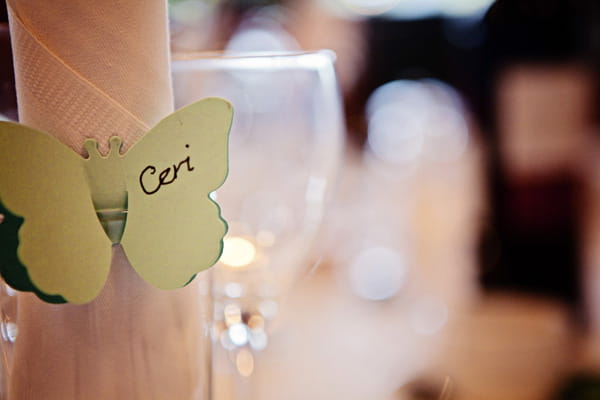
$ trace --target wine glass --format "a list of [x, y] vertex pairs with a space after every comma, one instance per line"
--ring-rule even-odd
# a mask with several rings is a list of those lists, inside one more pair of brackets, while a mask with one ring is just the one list
[[216, 53], [174, 56], [173, 67], [175, 101], [178, 108], [204, 97], [221, 97], [233, 103], [234, 117], [230, 137], [229, 175], [226, 182], [215, 194], [229, 227], [220, 261], [212, 270], [212, 289], [214, 305], [213, 348], [213, 366], [215, 375], [233, 381], [234, 385], [215, 385], [234, 388], [236, 398], [252, 398], [250, 382], [259, 353], [268, 346], [268, 339], [283, 296], [290, 291], [292, 285], [310, 264], [309, 259], [341, 157], [344, 133], [341, 103], [333, 65], [335, 55], [328, 51], [310, 52], [283, 52], [234, 54]]

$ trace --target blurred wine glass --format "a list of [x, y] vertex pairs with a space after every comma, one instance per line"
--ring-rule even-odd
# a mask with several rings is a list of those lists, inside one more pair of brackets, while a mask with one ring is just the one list
[[[280, 325], [287, 334], [274, 336], [256, 378], [260, 381], [260, 399], [395, 399], [399, 389], [428, 369], [439, 355], [450, 323], [461, 309], [469, 304], [475, 294], [475, 251], [481, 187], [478, 181], [478, 150], [467, 112], [456, 91], [438, 80], [393, 81], [378, 89], [370, 98], [367, 109], [368, 143], [363, 153], [347, 153], [337, 190], [335, 202], [328, 213], [324, 232], [319, 241], [323, 264], [285, 306]], [[443, 391], [435, 385], [435, 399]]]
[[[370, 96], [366, 109], [368, 133], [365, 149], [354, 161], [354, 171], [341, 205], [334, 210], [339, 212], [336, 237], [343, 235], [342, 243], [330, 248], [338, 279], [359, 299], [372, 306], [369, 315], [362, 318], [374, 327], [371, 339], [364, 337], [363, 354], [378, 353], [378, 358], [369, 364], [369, 369], [380, 371], [394, 371], [393, 380], [379, 382], [379, 389], [390, 397], [390, 386], [402, 387], [429, 369], [439, 356], [448, 332], [447, 327], [457, 313], [470, 304], [476, 295], [474, 273], [476, 264], [473, 249], [476, 242], [481, 196], [478, 175], [478, 148], [466, 108], [457, 91], [443, 82], [431, 79], [391, 81], [381, 86]], [[367, 398], [348, 393], [345, 398]]]
[[306, 52], [252, 53], [233, 55], [228, 53], [191, 56], [176, 56], [173, 62], [174, 86], [176, 107], [181, 107], [201, 98], [215, 96], [227, 99], [234, 106], [234, 118], [230, 138], [230, 167], [227, 182], [215, 193], [229, 227], [221, 260], [213, 270], [214, 323], [213, 332], [215, 373], [230, 376], [235, 382], [236, 398], [250, 398], [251, 394], [243, 386], [254, 370], [256, 355], [268, 346], [269, 323], [277, 316], [281, 298], [307, 267], [309, 253], [322, 220], [324, 209], [329, 197], [342, 150], [343, 130], [341, 107], [333, 65], [334, 57], [330, 51]]
[[[362, 186], [370, 185], [372, 189], [363, 191], [370, 194], [369, 203], [378, 205], [369, 209], [377, 210], [380, 219], [387, 220], [386, 224], [368, 224], [372, 226], [392, 228], [398, 237], [392, 244], [400, 249], [422, 283], [420, 292], [424, 285], [443, 298], [450, 305], [459, 307], [472, 301], [476, 293], [474, 274], [476, 261], [474, 248], [479, 227], [482, 201], [480, 167], [480, 151], [467, 110], [457, 91], [443, 82], [432, 79], [417, 80], [399, 80], [386, 83], [374, 92], [367, 103], [368, 139], [362, 159], [365, 177]], [[379, 233], [381, 237], [391, 237], [389, 233]], [[385, 194], [379, 188], [386, 188]]]

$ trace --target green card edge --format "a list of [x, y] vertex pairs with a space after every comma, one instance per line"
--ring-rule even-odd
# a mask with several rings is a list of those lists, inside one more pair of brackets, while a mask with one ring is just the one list
[[21, 262], [18, 256], [19, 236], [19, 231], [25, 219], [7, 209], [0, 199], [0, 214], [4, 215], [4, 219], [0, 225], [0, 274], [6, 283], [13, 289], [24, 292], [32, 292], [43, 301], [54, 304], [62, 304], [67, 302], [62, 296], [48, 294], [41, 291], [34, 285], [29, 276], [27, 269]]

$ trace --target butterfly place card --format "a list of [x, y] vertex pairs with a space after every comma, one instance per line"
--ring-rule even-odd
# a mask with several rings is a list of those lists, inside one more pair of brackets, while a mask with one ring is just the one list
[[219, 208], [209, 195], [224, 183], [228, 170], [228, 138], [233, 112], [231, 104], [219, 98], [208, 98], [184, 107], [162, 120], [125, 153], [121, 153], [121, 139], [117, 136], [110, 138], [110, 152], [101, 156], [96, 140], [88, 139], [84, 145], [88, 155], [85, 159], [50, 135], [16, 123], [0, 122], [0, 274], [9, 285], [18, 290], [35, 292], [41, 299], [51, 302], [88, 303], [99, 294], [107, 279], [112, 259], [112, 245], [120, 243], [131, 265], [142, 278], [157, 288], [172, 289], [183, 287], [193, 279], [197, 273], [212, 266], [220, 256], [227, 227]]

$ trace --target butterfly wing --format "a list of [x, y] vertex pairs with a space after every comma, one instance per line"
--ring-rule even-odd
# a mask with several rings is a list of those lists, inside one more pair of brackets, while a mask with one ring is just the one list
[[[9, 284], [18, 289], [35, 291], [44, 300], [64, 300], [75, 303], [85, 303], [95, 298], [103, 287], [109, 271], [112, 253], [111, 245], [96, 216], [83, 166], [83, 159], [51, 136], [22, 125], [8, 122], [0, 122], [0, 210], [6, 210], [4, 220], [0, 225], [0, 271]], [[18, 247], [16, 257], [14, 247]]]
[[161, 121], [128, 151], [125, 157], [126, 178], [128, 195], [128, 215], [121, 243], [131, 264], [148, 283], [163, 289], [172, 289], [184, 286], [199, 272], [213, 265], [218, 259], [222, 251], [222, 241], [227, 229], [226, 223], [221, 219], [219, 206], [209, 198], [209, 194], [221, 186], [226, 177], [228, 169], [228, 136], [233, 114], [232, 106], [223, 99], [209, 98], [182, 108]]
[[32, 283], [26, 268], [20, 261], [18, 257], [19, 238], [18, 233], [24, 219], [10, 212], [0, 201], [0, 214], [2, 217], [0, 228], [0, 274], [7, 284], [20, 291], [33, 292], [40, 298], [45, 301], [51, 303], [64, 303], [67, 301], [61, 296], [50, 296], [40, 290]]

